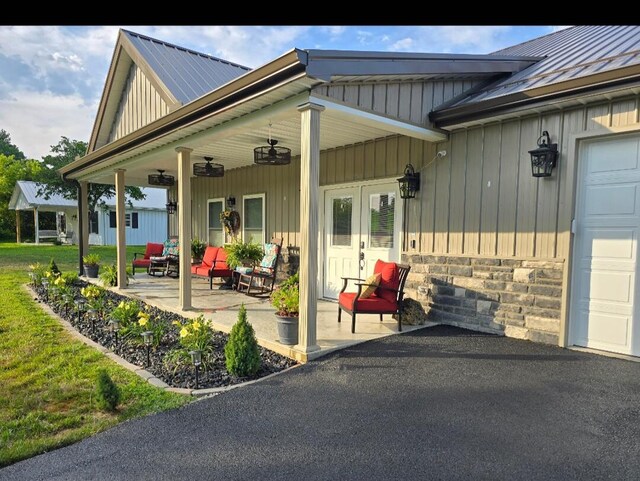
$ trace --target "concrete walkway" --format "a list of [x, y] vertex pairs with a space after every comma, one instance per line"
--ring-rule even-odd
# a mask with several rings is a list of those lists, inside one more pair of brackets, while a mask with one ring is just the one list
[[128, 422], [79, 443], [0, 470], [0, 480], [159, 480], [182, 479], [244, 480], [551, 480], [640, 479], [640, 364], [516, 340], [473, 333], [452, 327], [438, 326], [351, 347], [271, 379], [191, 404], [178, 410]]

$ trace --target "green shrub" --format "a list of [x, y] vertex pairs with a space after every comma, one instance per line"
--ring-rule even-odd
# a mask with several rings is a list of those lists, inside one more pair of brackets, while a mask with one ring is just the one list
[[74, 284], [78, 279], [78, 274], [75, 272], [67, 272], [61, 275], [64, 280], [66, 284], [70, 286]]
[[233, 326], [227, 343], [225, 346], [226, 367], [228, 372], [236, 376], [241, 377], [251, 376], [257, 373], [260, 367], [261, 361], [259, 349], [254, 330], [250, 323], [247, 320], [247, 313], [243, 304], [239, 311], [238, 320]]
[[247, 263], [255, 264], [261, 261], [264, 255], [262, 245], [249, 242], [247, 243], [240, 241], [235, 241], [232, 243], [224, 246], [224, 249], [227, 255], [227, 265], [232, 269]]
[[100, 262], [100, 256], [97, 254], [88, 254], [84, 256], [83, 257], [83, 264], [87, 266], [94, 266], [99, 264]]
[[112, 412], [116, 410], [120, 400], [120, 391], [117, 385], [113, 381], [105, 370], [99, 370], [96, 385], [96, 397], [98, 405], [101, 409], [110, 411]]
[[48, 271], [52, 273], [54, 276], [58, 276], [62, 273], [61, 272], [58, 267], [53, 258], [51, 258], [50, 261], [48, 268]]

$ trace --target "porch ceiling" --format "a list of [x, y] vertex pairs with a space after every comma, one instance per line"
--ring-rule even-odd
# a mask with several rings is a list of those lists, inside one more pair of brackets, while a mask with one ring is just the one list
[[211, 119], [204, 120], [167, 136], [162, 144], [154, 148], [142, 147], [137, 151], [88, 170], [77, 178], [91, 182], [112, 184], [114, 180], [114, 168], [126, 168], [125, 181], [127, 185], [148, 186], [147, 175], [164, 168], [166, 174], [177, 176], [177, 160], [175, 149], [178, 145], [193, 148], [191, 163], [203, 162], [203, 156], [210, 156], [228, 170], [253, 164], [253, 148], [266, 145], [271, 122], [271, 137], [278, 140], [278, 145], [290, 148], [294, 157], [300, 154], [300, 114], [296, 107], [308, 101], [324, 104], [326, 108], [321, 117], [320, 149], [324, 150], [397, 134], [409, 135], [428, 140], [440, 140], [446, 137], [442, 133], [356, 109], [328, 99], [311, 97], [306, 93], [296, 95], [256, 110], [235, 111], [236, 117], [223, 122], [214, 123]]

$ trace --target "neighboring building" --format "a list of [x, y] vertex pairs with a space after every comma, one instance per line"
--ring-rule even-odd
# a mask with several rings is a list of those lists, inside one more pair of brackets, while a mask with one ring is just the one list
[[[265, 240], [273, 234], [284, 239], [284, 257], [299, 252], [301, 283], [300, 352], [314, 351], [316, 298], [336, 298], [341, 276], [366, 277], [377, 258], [410, 262], [409, 293], [420, 300], [435, 320], [547, 343], [582, 346], [640, 356], [640, 320], [638, 235], [640, 231], [640, 132], [638, 97], [640, 86], [640, 26], [577, 26], [487, 55], [293, 50], [254, 70], [130, 32], [120, 32], [87, 155], [61, 170], [64, 177], [99, 182], [117, 181], [139, 185], [157, 168], [177, 177], [178, 214], [170, 218], [170, 233], [179, 235], [183, 244], [196, 235], [217, 244], [225, 240], [216, 215], [235, 197], [244, 237]], [[550, 178], [533, 178], [531, 153], [545, 130], [560, 153]], [[254, 150], [271, 136], [291, 151], [293, 161], [285, 166], [254, 165]], [[397, 179], [410, 162], [421, 175], [416, 199], [400, 201]], [[224, 178], [191, 177], [191, 161], [203, 162], [205, 155], [226, 167]], [[180, 275], [180, 307], [190, 307], [191, 276]]]
[[[78, 244], [78, 210], [77, 202], [56, 194], [47, 199], [38, 195], [38, 183], [30, 181], [18, 181], [9, 203], [9, 209], [19, 211], [33, 211], [35, 228], [35, 242], [59, 240], [65, 243]], [[142, 188], [146, 198], [142, 200], [128, 199], [125, 213], [126, 241], [127, 245], [144, 245], [148, 242], [163, 242], [167, 237], [166, 189]], [[114, 198], [105, 201], [105, 207], [98, 207], [89, 220], [89, 243], [96, 245], [116, 245], [116, 223]], [[56, 231], [39, 229], [39, 212], [56, 212]], [[21, 241], [18, 230], [17, 242]]]

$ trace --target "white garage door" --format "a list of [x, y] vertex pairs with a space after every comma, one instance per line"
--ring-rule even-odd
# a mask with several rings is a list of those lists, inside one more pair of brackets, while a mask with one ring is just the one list
[[586, 143], [581, 150], [576, 233], [574, 248], [571, 314], [572, 343], [582, 346], [625, 354], [640, 355], [640, 303], [637, 293], [638, 251], [638, 235], [640, 231], [640, 136], [624, 136]]

